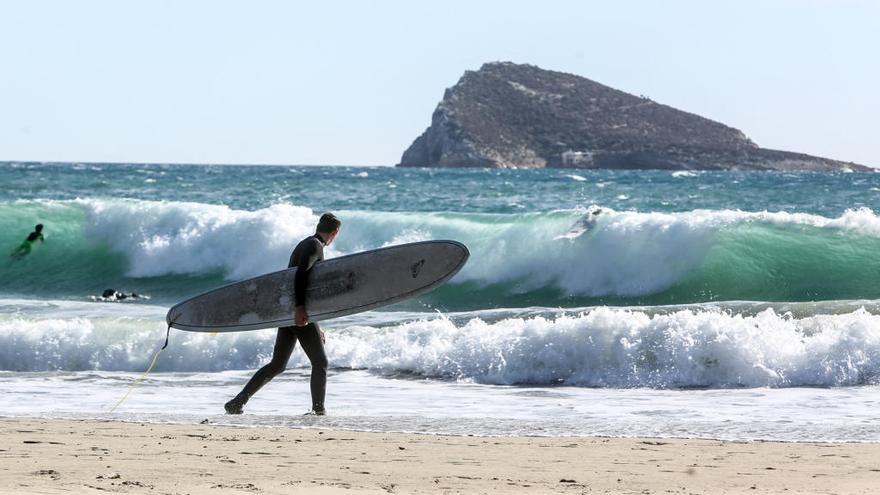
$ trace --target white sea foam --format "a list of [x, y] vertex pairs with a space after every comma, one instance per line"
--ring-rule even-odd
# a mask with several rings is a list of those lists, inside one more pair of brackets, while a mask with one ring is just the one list
[[114, 250], [125, 254], [129, 262], [128, 276], [139, 277], [173, 274], [199, 273], [222, 269], [232, 280], [280, 269], [286, 266], [292, 247], [296, 241], [313, 233], [318, 217], [308, 208], [279, 204], [257, 211], [234, 210], [226, 206], [178, 202], [81, 200], [87, 215], [86, 236], [106, 243]]
[[[103, 370], [142, 371], [163, 342], [166, 330], [164, 321], [127, 318], [58, 318], [36, 319], [22, 317], [0, 318], [0, 370], [7, 371]], [[156, 371], [167, 370], [215, 371], [256, 367], [271, 351], [270, 341], [272, 337], [268, 332], [227, 334], [217, 337], [210, 334], [175, 332], [171, 336], [171, 343]]]
[[880, 375], [880, 318], [861, 310], [844, 315], [812, 317], [798, 320], [767, 310], [751, 318], [710, 311], [683, 311], [651, 317], [643, 313], [602, 308], [587, 313], [551, 320], [540, 318], [503, 320], [491, 325], [475, 319], [460, 327], [442, 319], [406, 324], [376, 333], [374, 329], [347, 329], [334, 336], [332, 361], [338, 365], [468, 379], [495, 384], [564, 384], [584, 386], [641, 387], [830, 386], [874, 383]]
[[[798, 319], [769, 309], [750, 317], [713, 310], [682, 310], [663, 315], [602, 307], [587, 312], [553, 318], [507, 318], [491, 323], [475, 318], [458, 323], [442, 317], [382, 327], [354, 326], [328, 327], [327, 352], [332, 367], [370, 370], [377, 373], [401, 373], [490, 384], [559, 384], [596, 387], [744, 387], [837, 386], [876, 384], [880, 378], [880, 317], [863, 310], [839, 315], [820, 315]], [[164, 336], [163, 322], [138, 320], [28, 319], [18, 317], [0, 320], [0, 370], [25, 371], [56, 370], [143, 370]], [[254, 368], [269, 359], [275, 332], [267, 331], [212, 335], [173, 331], [170, 344], [157, 365], [157, 371], [212, 371]], [[303, 353], [294, 353], [290, 367], [308, 366]]]

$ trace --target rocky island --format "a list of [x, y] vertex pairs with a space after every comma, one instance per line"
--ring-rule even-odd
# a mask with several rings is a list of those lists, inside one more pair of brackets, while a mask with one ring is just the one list
[[409, 167], [578, 168], [705, 170], [757, 170], [868, 171], [873, 169], [857, 164], [792, 152], [760, 148], [739, 130], [700, 116], [663, 105], [645, 97], [632, 95], [575, 75], [507, 62], [486, 63], [478, 71], [467, 71], [454, 87], [448, 88], [433, 114], [431, 125], [403, 154], [398, 166]]

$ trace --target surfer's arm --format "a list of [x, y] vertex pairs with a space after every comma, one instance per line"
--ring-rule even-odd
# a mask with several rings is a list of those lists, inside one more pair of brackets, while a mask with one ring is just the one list
[[[319, 259], [319, 249], [317, 245], [312, 244], [308, 246], [306, 251], [299, 257], [299, 261], [294, 279], [295, 318], [297, 324], [305, 324], [307, 321], [307, 314], [305, 313], [306, 293], [308, 286], [308, 272]], [[298, 315], [302, 311], [302, 318]]]

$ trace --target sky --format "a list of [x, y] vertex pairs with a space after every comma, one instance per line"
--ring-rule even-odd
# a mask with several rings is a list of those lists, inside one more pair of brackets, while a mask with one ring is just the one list
[[762, 147], [796, 151], [880, 167], [877, 117], [880, 113], [880, 2], [868, 0], [494, 1], [195, 1], [41, 1], [0, 0], [0, 160], [111, 162], [364, 165], [393, 165], [426, 126], [446, 87], [453, 86], [464, 72], [491, 61], [511, 61], [574, 74], [736, 127]]

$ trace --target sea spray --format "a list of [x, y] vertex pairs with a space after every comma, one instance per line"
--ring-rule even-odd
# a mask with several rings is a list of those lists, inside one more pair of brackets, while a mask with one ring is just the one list
[[680, 311], [665, 315], [649, 316], [642, 312], [601, 308], [585, 313], [557, 318], [508, 319], [489, 324], [476, 318], [459, 327], [444, 319], [405, 324], [378, 332], [369, 328], [349, 328], [335, 334], [331, 361], [336, 365], [390, 372], [406, 372], [420, 376], [472, 380], [481, 383], [509, 385], [513, 384], [675, 388], [680, 387], [834, 386], [876, 383], [880, 369], [880, 318], [862, 310], [837, 316], [820, 315], [799, 320], [767, 310], [750, 317], [714, 311]]
[[[880, 378], [880, 317], [862, 309], [840, 315], [819, 315], [797, 318], [768, 309], [751, 316], [710, 309], [686, 309], [663, 314], [605, 307], [556, 317], [503, 318], [491, 323], [475, 317], [461, 321], [442, 316], [379, 327], [357, 325], [328, 328], [327, 353], [333, 369], [366, 369], [373, 373], [502, 385], [561, 385], [595, 387], [713, 388], [756, 387], [841, 386], [876, 384]], [[162, 321], [127, 319], [29, 319], [16, 317], [0, 320], [0, 371], [141, 371], [165, 335]], [[271, 357], [274, 330], [214, 335], [172, 331], [171, 343], [154, 371], [215, 371], [257, 368]], [[307, 358], [295, 352], [289, 367], [308, 367]]]

